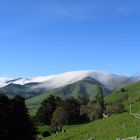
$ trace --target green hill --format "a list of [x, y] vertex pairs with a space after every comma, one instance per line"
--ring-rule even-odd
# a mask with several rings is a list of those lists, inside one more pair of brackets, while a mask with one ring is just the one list
[[35, 96], [39, 95], [43, 92], [45, 91], [42, 89], [35, 89], [31, 87], [37, 85], [40, 83], [30, 83], [28, 84], [22, 85], [14, 84], [10, 84], [0, 89], [1, 91], [9, 97], [12, 98], [17, 95], [20, 95], [26, 98], [26, 99], [31, 98]]
[[132, 103], [139, 102], [140, 100], [140, 82], [137, 82], [128, 86], [124, 87], [125, 91], [121, 91], [120, 89], [120, 91], [116, 91], [109, 95], [105, 97], [105, 101], [108, 102], [113, 102], [122, 98], [126, 96], [130, 97], [129, 98], [128, 97], [124, 103], [127, 104], [129, 103], [129, 99], [130, 99]]
[[[27, 100], [26, 102], [28, 106], [28, 107], [33, 108], [35, 108], [39, 106], [43, 99], [47, 98], [51, 93], [51, 95], [60, 96], [61, 98], [65, 98], [71, 96], [72, 96], [76, 98], [80, 95], [82, 95], [88, 97], [89, 99], [93, 99], [96, 94], [96, 90], [98, 81], [94, 80], [96, 79], [90, 78], [86, 78], [73, 84], [68, 85], [63, 87], [51, 90], [40, 95]], [[102, 85], [102, 87], [106, 96], [107, 94], [108, 96], [109, 90]]]

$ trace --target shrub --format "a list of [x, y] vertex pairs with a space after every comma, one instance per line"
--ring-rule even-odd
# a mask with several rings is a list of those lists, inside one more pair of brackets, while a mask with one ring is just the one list
[[112, 104], [106, 106], [106, 113], [109, 114], [117, 114], [125, 112], [125, 106], [120, 102], [116, 102]]
[[51, 136], [51, 133], [47, 131], [43, 132], [42, 136], [44, 137], [48, 137]]

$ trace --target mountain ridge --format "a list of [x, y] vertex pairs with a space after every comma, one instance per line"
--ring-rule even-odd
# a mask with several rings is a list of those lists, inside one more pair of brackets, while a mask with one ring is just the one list
[[[140, 80], [140, 77], [138, 76], [129, 76], [118, 74], [111, 73], [102, 71], [92, 70], [83, 70], [81, 71], [74, 71], [66, 72], [54, 75], [45, 76], [41, 76], [30, 78], [26, 78], [22, 77], [14, 79], [15, 78], [12, 78], [0, 77], [0, 87], [3, 87], [7, 85], [12, 83], [15, 84], [24, 85], [30, 83], [45, 83], [52, 81], [50, 82], [55, 82], [55, 84], [61, 83], [61, 85], [58, 85], [58, 87], [70, 84], [78, 81], [83, 79], [87, 77], [89, 77], [93, 78], [102, 83], [105, 83], [114, 78], [118, 78], [122, 77], [125, 78], [129, 78], [133, 80], [133, 81], [138, 80]], [[58, 82], [58, 83], [56, 82], [57, 80]], [[64, 81], [64, 83], [61, 82]]]
[[[139, 80], [140, 80], [140, 79], [137, 75], [136, 77], [132, 76], [128, 77], [129, 76], [119, 75], [115, 74], [101, 71], [83, 70], [85, 71], [75, 71], [63, 73], [55, 75], [40, 77], [35, 77], [31, 79], [27, 78], [19, 78], [13, 79], [9, 78], [0, 78], [0, 85], [4, 84], [4, 87], [1, 87], [1, 90], [5, 92], [7, 95], [14, 96], [18, 94], [19, 94], [25, 97], [26, 98], [30, 98], [44, 93], [45, 92], [55, 89], [60, 89], [68, 86], [72, 84], [75, 85], [77, 82], [82, 80], [83, 81], [87, 78], [89, 83], [90, 79], [93, 83], [94, 80], [96, 80], [96, 82], [100, 82], [104, 87], [110, 91], [112, 91], [121, 88], [121, 87], [135, 82]], [[94, 82], [93, 85], [94, 87]]]

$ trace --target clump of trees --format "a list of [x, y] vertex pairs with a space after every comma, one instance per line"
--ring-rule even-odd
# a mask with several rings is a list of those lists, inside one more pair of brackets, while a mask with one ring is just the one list
[[58, 97], [53, 96], [51, 95], [46, 99], [43, 101], [40, 107], [37, 112], [36, 117], [36, 119], [37, 123], [46, 124], [52, 125], [54, 132], [63, 130], [62, 129], [63, 124], [64, 125], [68, 125], [81, 123], [90, 122], [96, 119], [100, 119], [103, 118], [103, 114], [105, 110], [104, 99], [103, 91], [101, 86], [99, 83], [97, 86], [97, 94], [94, 101], [90, 103], [89, 100], [90, 99], [83, 94], [79, 95], [78, 99], [76, 99], [73, 97], [71, 97], [64, 99], [63, 100]]
[[[102, 87], [98, 82], [97, 87], [97, 93], [93, 101], [89, 101], [89, 99], [83, 92], [83, 90], [82, 89], [82, 94], [79, 95], [77, 99], [76, 99], [73, 97], [69, 97], [65, 99], [61, 99], [60, 97], [56, 97], [52, 95], [51, 95], [46, 99], [43, 101], [39, 109], [38, 110], [35, 118], [37, 123], [40, 124], [44, 124], [51, 125], [53, 129], [52, 128], [53, 131], [52, 132], [54, 133], [62, 131], [63, 127], [63, 125], [69, 125], [83, 123], [91, 122], [97, 119], [101, 119], [106, 115], [104, 114], [109, 114], [121, 113], [125, 111], [124, 106], [122, 103], [127, 98], [126, 96], [122, 98], [118, 101], [114, 103], [106, 104], [104, 102], [104, 96], [102, 88]], [[45, 136], [49, 135], [48, 134], [45, 133]]]
[[62, 127], [62, 125], [67, 124], [75, 124], [80, 122], [80, 104], [78, 100], [72, 97], [62, 100], [61, 98], [50, 95], [48, 98], [43, 101], [40, 107], [37, 112], [36, 117], [35, 119], [38, 124], [43, 124], [52, 125], [52, 126], [54, 129], [54, 131], [61, 131]]
[[60, 106], [55, 110], [52, 117], [51, 124], [55, 131], [60, 131], [62, 130], [62, 126], [64, 125], [68, 125], [80, 123], [80, 105], [78, 100], [73, 98], [74, 97], [69, 97], [71, 98], [68, 98], [62, 101]]
[[34, 125], [30, 119], [28, 113], [28, 111], [25, 105], [25, 100], [24, 98], [20, 96], [16, 96], [12, 99], [10, 99], [6, 96], [2, 94], [0, 94], [0, 140], [5, 140], [9, 139], [18, 140], [35, 140], [36, 133], [36, 129]]

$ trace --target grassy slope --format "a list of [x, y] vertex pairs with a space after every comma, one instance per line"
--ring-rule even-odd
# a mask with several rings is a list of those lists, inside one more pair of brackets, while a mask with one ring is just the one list
[[[64, 94], [65, 94], [63, 90], [63, 88], [59, 89], [57, 89], [50, 91], [49, 91], [43, 94], [32, 98], [27, 100], [26, 102], [27, 106], [31, 107], [35, 107], [34, 108], [39, 106], [43, 100], [49, 96], [50, 94], [63, 97], [65, 96]], [[76, 97], [79, 90], [79, 87], [77, 86], [73, 87], [75, 88], [71, 87], [74, 88], [70, 90], [72, 90], [71, 93], [72, 96]], [[86, 84], [86, 87], [88, 87], [88, 92], [91, 92], [91, 90], [94, 94], [95, 92], [96, 86], [91, 85], [93, 86], [89, 85], [91, 84]], [[71, 95], [67, 95], [66, 96], [70, 96]], [[95, 95], [91, 95], [92, 97]]]
[[[51, 90], [45, 93], [38, 96], [36, 96], [27, 100], [26, 103], [29, 108], [35, 108], [39, 107], [43, 99], [47, 98], [50, 94], [57, 96], [59, 96], [63, 98], [64, 97], [70, 96], [77, 97], [78, 97], [79, 94], [86, 94], [84, 95], [91, 97], [89, 98], [93, 99], [96, 93], [96, 87], [97, 81], [93, 80], [95, 79], [90, 79], [88, 78], [84, 80], [82, 80], [80, 81], [70, 85], [66, 86], [56, 89]], [[107, 90], [105, 88], [103, 89], [106, 90], [107, 93]], [[83, 93], [80, 92], [82, 92], [83, 89]], [[82, 90], [81, 89], [82, 86]]]
[[[131, 102], [137, 102], [138, 99], [140, 99], [140, 82], [136, 82], [138, 83], [135, 83], [124, 88], [128, 91], [124, 92], [115, 93], [117, 92], [115, 92], [105, 97], [106, 102], [113, 102], [119, 99], [124, 96], [128, 95], [130, 98]], [[127, 103], [128, 104], [129, 103], [129, 99], [125, 101], [125, 105]]]
[[[91, 137], [96, 137], [97, 140], [114, 140], [119, 137], [128, 137], [135, 136], [138, 134], [140, 137], [140, 120], [137, 119], [129, 115], [129, 111], [128, 109], [127, 112], [118, 115], [114, 115], [108, 118], [102, 120], [98, 120], [92, 123], [79, 125], [66, 127], [66, 131], [65, 133], [61, 133], [56, 136], [55, 135], [47, 138], [42, 139], [45, 140], [85, 140]], [[122, 97], [122, 96], [129, 95], [132, 102], [133, 102], [132, 107], [133, 112], [140, 112], [140, 101], [137, 100], [140, 99], [140, 82], [138, 82], [127, 87], [125, 88], [129, 91], [122, 93], [115, 93], [115, 92], [105, 98], [106, 102], [112, 102]], [[129, 98], [128, 100], [124, 102], [127, 110], [129, 107], [129, 104], [128, 106]]]
[[115, 115], [109, 118], [101, 120], [98, 120], [92, 123], [80, 125], [74, 126], [70, 126], [66, 128], [66, 132], [65, 133], [61, 133], [56, 136], [55, 135], [48, 138], [44, 138], [43, 140], [85, 140], [89, 138], [94, 138], [95, 136], [97, 140], [114, 140], [119, 137], [129, 137], [137, 135], [137, 134], [140, 135], [140, 120], [136, 119], [132, 117], [127, 113], [122, 113], [124, 114]]

